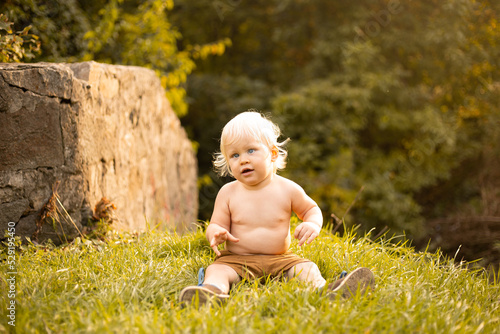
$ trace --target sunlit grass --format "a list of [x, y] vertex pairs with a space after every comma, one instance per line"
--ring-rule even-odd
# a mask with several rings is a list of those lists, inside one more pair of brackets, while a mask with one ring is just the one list
[[[177, 297], [184, 286], [197, 284], [197, 272], [200, 267], [210, 265], [214, 256], [202, 232], [198, 231], [182, 236], [174, 234], [155, 232], [134, 237], [116, 233], [105, 242], [93, 240], [78, 240], [65, 247], [24, 246], [24, 250], [18, 250], [18, 267], [16, 329], [18, 333], [119, 333], [281, 333], [355, 332], [370, 333], [496, 333], [500, 327], [500, 285], [495, 279], [488, 278], [483, 270], [469, 270], [436, 253], [416, 252], [404, 243], [393, 244], [383, 238], [376, 241], [350, 233], [342, 237], [323, 231], [315, 242], [303, 248], [292, 246], [297, 253], [316, 262], [325, 278], [333, 281], [343, 269], [349, 271], [359, 267], [372, 268], [377, 280], [375, 291], [364, 297], [358, 296], [350, 300], [330, 300], [297, 281], [247, 282], [235, 286], [227, 305], [181, 308]], [[6, 289], [1, 288], [2, 313], [0, 330], [10, 330], [3, 306], [7, 303]], [[5, 272], [0, 278], [5, 285]]]

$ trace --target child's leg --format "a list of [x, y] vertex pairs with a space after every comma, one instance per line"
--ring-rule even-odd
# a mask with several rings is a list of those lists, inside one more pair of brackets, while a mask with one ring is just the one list
[[320, 288], [324, 286], [326, 282], [322, 276], [318, 267], [315, 263], [311, 262], [304, 262], [296, 265], [290, 269], [286, 273], [288, 278], [296, 278], [307, 282], [311, 282], [314, 288]]
[[240, 281], [240, 278], [236, 271], [230, 267], [226, 265], [220, 264], [213, 264], [208, 266], [206, 270], [205, 277], [203, 284], [210, 284], [215, 286], [219, 288], [223, 293], [227, 294], [229, 291], [231, 285]]

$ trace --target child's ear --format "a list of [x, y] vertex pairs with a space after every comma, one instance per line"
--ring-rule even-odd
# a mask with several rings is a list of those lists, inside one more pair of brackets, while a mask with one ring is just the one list
[[277, 147], [275, 145], [271, 150], [271, 157], [273, 162], [277, 160], [279, 156], [279, 151]]

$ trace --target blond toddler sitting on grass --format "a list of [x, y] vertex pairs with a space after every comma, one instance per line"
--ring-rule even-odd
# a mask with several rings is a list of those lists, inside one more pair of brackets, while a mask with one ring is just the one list
[[[295, 278], [309, 283], [314, 287], [334, 296], [340, 293], [343, 296], [350, 296], [359, 290], [363, 292], [374, 285], [374, 276], [368, 268], [359, 268], [343, 278], [326, 286], [326, 282], [316, 264], [289, 251], [291, 242], [290, 223], [292, 211], [303, 221], [296, 228], [293, 235], [298, 241], [298, 245], [310, 244], [319, 234], [323, 223], [323, 217], [319, 207], [297, 183], [277, 175], [277, 170], [285, 168], [287, 153], [283, 146], [286, 142], [278, 142], [280, 131], [279, 127], [261, 114], [254, 111], [248, 111], [240, 114], [227, 123], [222, 132], [220, 144], [220, 151], [216, 156], [214, 164], [220, 175], [231, 175], [235, 180], [223, 186], [218, 193], [210, 223], [206, 231], [206, 237], [217, 256], [214, 262], [207, 268], [204, 280], [200, 285], [187, 287], [181, 291], [180, 301], [189, 305], [195, 298], [201, 304], [213, 298], [220, 300], [228, 299], [231, 286], [243, 279], [256, 279], [268, 276], [275, 277]], [[225, 249], [219, 252], [218, 245], [225, 243]]]

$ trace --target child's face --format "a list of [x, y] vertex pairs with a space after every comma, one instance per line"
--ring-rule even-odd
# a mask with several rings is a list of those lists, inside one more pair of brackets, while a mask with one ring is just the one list
[[229, 166], [234, 177], [239, 181], [249, 186], [254, 186], [258, 185], [263, 181], [271, 178], [274, 173], [273, 162], [278, 158], [278, 152], [277, 148], [270, 149], [258, 140], [251, 138], [242, 138], [240, 140], [225, 147]]

